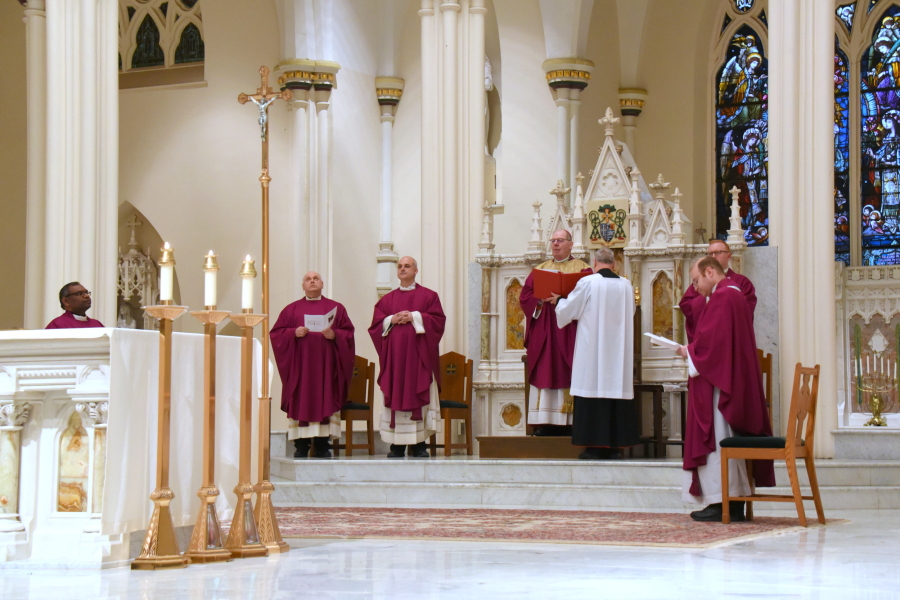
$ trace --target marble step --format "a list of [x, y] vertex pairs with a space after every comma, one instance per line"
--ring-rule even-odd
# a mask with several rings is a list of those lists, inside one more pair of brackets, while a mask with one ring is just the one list
[[[683, 509], [687, 507], [681, 500], [681, 461], [568, 461], [480, 460], [476, 458], [453, 457], [449, 459], [415, 460], [393, 460], [374, 458], [354, 460], [307, 460], [273, 459], [272, 468], [276, 489], [273, 499], [279, 505], [333, 506], [339, 505], [424, 507], [562, 508], [649, 509]], [[857, 509], [900, 508], [900, 462], [886, 461], [820, 461], [816, 464], [825, 509]], [[777, 494], [790, 494], [787, 472], [783, 466], [776, 468]], [[804, 493], [808, 494], [806, 473], [800, 468], [800, 480]], [[806, 502], [808, 510], [812, 510], [812, 502]]]

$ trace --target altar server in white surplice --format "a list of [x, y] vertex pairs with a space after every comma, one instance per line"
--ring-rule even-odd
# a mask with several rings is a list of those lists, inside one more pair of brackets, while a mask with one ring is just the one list
[[595, 274], [581, 279], [567, 298], [555, 297], [557, 325], [561, 328], [573, 321], [577, 321], [576, 338], [572, 374], [571, 393], [574, 397], [573, 428], [573, 445], [587, 447], [580, 459], [620, 458], [619, 449], [639, 444], [639, 430], [636, 406], [633, 400], [633, 319], [635, 311], [634, 291], [631, 282], [614, 273], [615, 260], [613, 252], [605, 247], [595, 251], [593, 266]]

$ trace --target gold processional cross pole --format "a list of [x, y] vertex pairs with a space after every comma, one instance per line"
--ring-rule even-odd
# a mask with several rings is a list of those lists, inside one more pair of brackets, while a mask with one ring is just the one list
[[292, 92], [288, 89], [276, 94], [268, 84], [269, 68], [263, 65], [259, 71], [261, 78], [261, 86], [251, 95], [241, 93], [237, 100], [242, 104], [252, 101], [260, 111], [258, 119], [262, 146], [262, 170], [260, 180], [262, 191], [262, 313], [267, 316], [262, 323], [262, 358], [261, 393], [259, 411], [259, 483], [255, 486], [257, 500], [254, 512], [258, 527], [259, 541], [264, 544], [270, 553], [286, 552], [290, 547], [282, 539], [272, 503], [271, 496], [274, 487], [269, 480], [270, 472], [270, 414], [271, 400], [269, 386], [269, 328], [268, 324], [269, 306], [269, 184], [271, 180], [269, 173], [268, 148], [268, 106], [278, 99], [288, 101], [292, 99]]

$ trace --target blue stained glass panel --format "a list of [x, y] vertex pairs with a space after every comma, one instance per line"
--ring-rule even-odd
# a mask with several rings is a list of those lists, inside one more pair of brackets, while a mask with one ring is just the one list
[[737, 187], [742, 229], [748, 246], [763, 246], [768, 244], [767, 137], [767, 81], [768, 63], [758, 35], [753, 29], [745, 25], [738, 30], [731, 39], [724, 64], [717, 74], [716, 107], [716, 238], [725, 239], [730, 225], [731, 188]]
[[900, 6], [891, 6], [884, 14], [873, 32], [872, 45], [862, 54], [860, 67], [861, 145], [861, 171], [860, 175], [862, 248], [864, 265], [900, 264], [900, 15]]
[[768, 27], [767, 18], [765, 11], [764, 10], [760, 12], [760, 16], [759, 17], [762, 23], [767, 27]]
[[850, 196], [849, 151], [849, 100], [848, 61], [846, 55], [842, 52], [836, 38], [835, 43], [834, 70], [834, 192], [835, 238], [835, 259], [850, 264], [850, 223], [849, 200]]
[[735, 0], [735, 7], [739, 13], [745, 13], [751, 10], [754, 6], [755, 0]]
[[721, 32], [719, 33], [724, 33], [725, 30], [732, 21], [732, 20], [728, 14], [727, 13], [724, 17]]
[[880, 0], [869, 0], [869, 6], [868, 4], [867, 14], [870, 13], [875, 6], [878, 2]]

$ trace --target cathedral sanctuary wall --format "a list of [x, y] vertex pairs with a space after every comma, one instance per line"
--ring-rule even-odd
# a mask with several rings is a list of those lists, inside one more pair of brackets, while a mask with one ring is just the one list
[[3, 63], [0, 72], [0, 88], [6, 91], [0, 98], [0, 258], [0, 279], [3, 283], [4, 294], [0, 294], [0, 330], [24, 327], [24, 311], [25, 269], [26, 167], [26, 121], [24, 95], [26, 80], [26, 43], [22, 7], [16, 2], [5, 2], [0, 5], [0, 56]]

